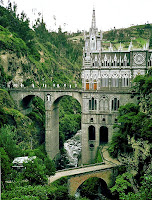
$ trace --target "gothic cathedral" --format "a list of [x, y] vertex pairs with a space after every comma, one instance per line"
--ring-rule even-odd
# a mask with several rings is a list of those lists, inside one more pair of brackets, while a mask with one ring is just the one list
[[148, 48], [148, 43], [143, 49], [133, 50], [132, 41], [130, 44], [128, 50], [123, 50], [121, 44], [117, 51], [113, 49], [111, 44], [106, 52], [102, 46], [102, 32], [99, 32], [96, 26], [95, 10], [93, 10], [92, 21], [91, 27], [88, 35], [85, 35], [85, 45], [83, 51], [82, 81], [82, 90], [83, 88], [82, 97], [82, 131], [82, 164], [92, 163], [95, 158], [98, 146], [107, 143], [111, 140], [113, 132], [113, 125], [117, 122], [118, 108], [122, 105], [124, 105], [129, 102], [135, 102], [137, 97], [131, 98], [131, 94], [130, 87], [132, 85], [132, 81], [135, 76], [139, 74], [144, 75], [147, 71], [150, 65], [152, 67], [152, 52]]

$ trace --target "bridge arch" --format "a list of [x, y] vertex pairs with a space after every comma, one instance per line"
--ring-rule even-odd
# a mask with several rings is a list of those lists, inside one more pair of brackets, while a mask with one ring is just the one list
[[91, 177], [84, 181], [78, 188], [75, 195], [77, 194], [79, 196], [83, 197], [87, 197], [91, 199], [95, 199], [100, 196], [102, 195], [106, 197], [110, 197], [110, 191], [107, 185], [107, 184], [102, 178], [94, 176], [95, 177]]
[[[27, 114], [29, 114], [32, 110], [32, 106], [31, 108], [32, 101], [34, 97], [38, 97], [39, 98], [44, 102], [44, 99], [42, 95], [35, 93], [37, 94], [31, 93], [26, 93], [22, 95], [21, 95], [18, 103], [19, 105], [19, 107], [22, 113], [26, 115]], [[45, 106], [45, 103], [44, 104]]]
[[32, 110], [30, 107], [31, 103], [34, 96], [38, 97], [44, 101], [45, 105], [45, 147], [46, 151], [51, 159], [55, 158], [56, 156], [59, 152], [59, 102], [62, 97], [66, 96], [70, 96], [77, 100], [80, 104], [82, 108], [82, 92], [77, 90], [71, 90], [73, 89], [67, 90], [55, 90], [43, 88], [44, 89], [36, 88], [20, 88], [18, 89], [14, 89], [10, 90], [10, 93], [12, 97], [18, 106], [19, 110], [24, 114], [29, 114]]
[[81, 186], [87, 179], [95, 177], [98, 178], [102, 179], [106, 184], [108, 188], [109, 184], [110, 186], [111, 181], [111, 177], [113, 173], [113, 169], [105, 169], [107, 170], [98, 171], [94, 171], [91, 173], [87, 173], [83, 174], [70, 177], [69, 178], [68, 182], [69, 188], [69, 194], [73, 196], [75, 195], [80, 185]]
[[77, 100], [80, 104], [82, 107], [82, 98], [80, 93], [78, 92], [67, 92], [62, 91], [55, 93], [55, 95], [52, 95], [52, 105], [54, 103], [58, 103], [61, 99], [62, 97], [66, 96], [70, 96]]
[[28, 92], [22, 93], [22, 95], [20, 97], [20, 101], [21, 101], [26, 98], [32, 96], [30, 97], [35, 97], [33, 96], [38, 97], [44, 101], [44, 95], [39, 92], [34, 92], [30, 91], [32, 92]]
[[[56, 155], [60, 153], [60, 148], [59, 150], [60, 145], [59, 132], [59, 106], [60, 100], [64, 97], [68, 96], [73, 98], [74, 99], [82, 106], [81, 102], [81, 98], [80, 94], [73, 94], [72, 92], [68, 93], [69, 92], [63, 93], [64, 92], [59, 92], [54, 95], [50, 94], [50, 98], [48, 94], [47, 94], [46, 98], [51, 100], [47, 102], [46, 103], [46, 133], [45, 137], [46, 151], [48, 154], [52, 159], [56, 157]], [[66, 139], [68, 139], [67, 137]]]

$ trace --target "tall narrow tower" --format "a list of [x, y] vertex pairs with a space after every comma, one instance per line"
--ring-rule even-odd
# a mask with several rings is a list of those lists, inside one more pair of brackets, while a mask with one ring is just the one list
[[[96, 74], [97, 76], [97, 71], [98, 67], [97, 66], [97, 62], [99, 58], [99, 53], [102, 51], [101, 46], [102, 35], [101, 31], [99, 34], [97, 27], [96, 29], [96, 22], [95, 11], [93, 8], [92, 21], [91, 27], [89, 31], [89, 35], [85, 36], [85, 46], [83, 49], [83, 58], [82, 77], [82, 86], [84, 90], [97, 89], [98, 84], [97, 83], [97, 77], [92, 75]], [[90, 72], [90, 68], [91, 70], [91, 75]]]

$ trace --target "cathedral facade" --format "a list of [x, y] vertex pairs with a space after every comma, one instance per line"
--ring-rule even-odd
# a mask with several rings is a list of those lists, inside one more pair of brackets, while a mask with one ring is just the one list
[[148, 44], [145, 45], [143, 49], [137, 50], [133, 49], [132, 41], [127, 50], [124, 51], [120, 43], [118, 50], [114, 50], [111, 43], [108, 50], [104, 50], [102, 46], [102, 32], [99, 32], [96, 26], [95, 10], [93, 10], [92, 21], [91, 27], [88, 35], [85, 35], [85, 45], [83, 49], [83, 55], [82, 78], [82, 86], [83, 90], [82, 95], [82, 129], [82, 164], [92, 163], [95, 158], [98, 146], [102, 144], [108, 143], [112, 138], [113, 130], [113, 125], [117, 122], [118, 110], [121, 105], [124, 105], [129, 102], [134, 102], [138, 100], [135, 97], [131, 99], [131, 93], [130, 88], [132, 85], [132, 81], [135, 76], [139, 74], [144, 75], [152, 64], [152, 51], [148, 49]]

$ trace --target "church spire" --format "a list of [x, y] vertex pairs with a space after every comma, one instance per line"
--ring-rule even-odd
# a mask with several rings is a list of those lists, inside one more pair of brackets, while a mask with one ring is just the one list
[[91, 28], [94, 29], [96, 29], [96, 21], [95, 12], [95, 8], [93, 8], [92, 20], [92, 24]]

